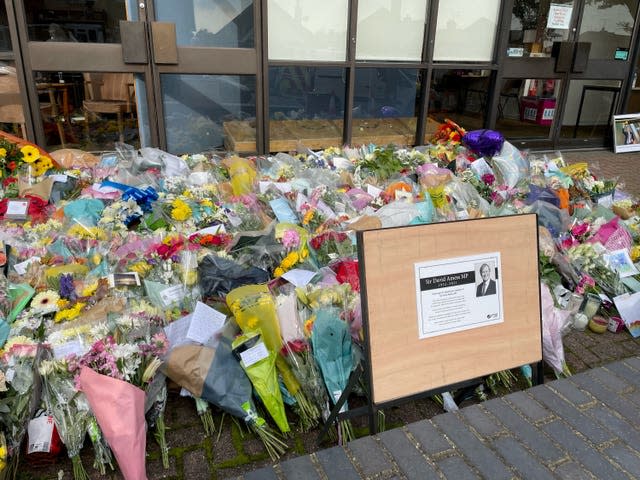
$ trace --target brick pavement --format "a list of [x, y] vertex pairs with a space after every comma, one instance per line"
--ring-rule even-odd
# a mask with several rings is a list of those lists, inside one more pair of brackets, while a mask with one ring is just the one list
[[[243, 479], [363, 479], [467, 478], [637, 478], [640, 455], [640, 433], [637, 412], [640, 405], [640, 341], [631, 337], [627, 332], [599, 334], [573, 331], [564, 337], [566, 360], [575, 375], [568, 380], [554, 381], [527, 391], [519, 391], [462, 409], [458, 414], [444, 414], [434, 402], [426, 399], [402, 405], [386, 412], [389, 430], [374, 437], [368, 436], [364, 422], [356, 420], [358, 440], [339, 448], [325, 440], [321, 447], [316, 446], [317, 432], [296, 433], [286, 441], [291, 446], [279, 464], [273, 465], [258, 440], [240, 429], [230, 418], [217, 412], [214, 417], [218, 430], [212, 439], [205, 435], [192, 401], [172, 394], [167, 409], [170, 468], [164, 471], [159, 459], [159, 450], [148, 434], [148, 479]], [[607, 151], [562, 152], [568, 163], [587, 161], [595, 174], [605, 177], [620, 177], [627, 192], [640, 196], [640, 153], [614, 154]], [[18, 478], [25, 480], [48, 480], [72, 478], [70, 462], [61, 458], [55, 465], [37, 467], [23, 462]], [[83, 449], [82, 459], [92, 480], [122, 479], [116, 471], [100, 477], [91, 467], [93, 461], [91, 447]]]

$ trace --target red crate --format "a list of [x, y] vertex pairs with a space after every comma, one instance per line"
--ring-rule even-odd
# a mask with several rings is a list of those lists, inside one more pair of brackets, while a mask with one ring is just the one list
[[521, 121], [539, 124], [540, 125], [551, 125], [555, 113], [556, 99], [554, 98], [523, 97], [521, 100]]

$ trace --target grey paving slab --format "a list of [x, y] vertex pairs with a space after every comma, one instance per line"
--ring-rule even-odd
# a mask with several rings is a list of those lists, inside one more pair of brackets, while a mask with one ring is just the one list
[[480, 441], [456, 415], [450, 414], [435, 416], [432, 420], [436, 426], [445, 433], [468, 460], [472, 464], [473, 464], [482, 475], [493, 480], [506, 479], [510, 479], [513, 477], [512, 473], [497, 455]]
[[558, 461], [567, 455], [564, 450], [549, 440], [543, 432], [528, 422], [510, 406], [504, 401], [500, 399], [496, 399], [496, 401], [486, 402], [484, 406], [492, 414], [502, 423], [511, 434], [517, 438], [537, 455], [546, 463], [549, 464]]
[[269, 466], [248, 473], [243, 476], [243, 480], [278, 480], [278, 477], [273, 467]]
[[482, 478], [471, 469], [464, 461], [461, 457], [454, 456], [452, 457], [448, 457], [436, 463], [446, 479], [459, 480], [469, 480]]
[[640, 446], [640, 431], [633, 427], [638, 427], [638, 422], [631, 423], [617, 416], [613, 410], [605, 406], [598, 406], [586, 412], [587, 415], [602, 425], [626, 443], [631, 445]]
[[505, 399], [514, 406], [524, 415], [534, 422], [549, 420], [553, 416], [553, 412], [539, 404], [524, 392], [520, 391], [521, 392], [515, 392], [506, 396]]
[[636, 451], [625, 445], [616, 445], [602, 452], [611, 459], [632, 478], [637, 478], [637, 476], [640, 472], [640, 454]]
[[338, 446], [315, 453], [320, 465], [329, 479], [358, 480], [361, 478], [348, 458], [343, 448]]
[[628, 477], [619, 469], [606, 459], [602, 457], [598, 451], [573, 432], [572, 429], [560, 420], [556, 420], [540, 427], [543, 430], [556, 442], [560, 444], [571, 453], [571, 458], [581, 464], [597, 478], [610, 480], [619, 479], [628, 479]]
[[638, 413], [638, 405], [630, 401], [624, 396], [619, 395], [608, 389], [598, 382], [594, 381], [588, 376], [574, 376], [567, 380], [586, 390], [604, 404], [612, 408], [629, 421], [636, 421]]
[[607, 370], [600, 368], [596, 369], [590, 370], [581, 374], [599, 382], [614, 393], [622, 393], [632, 388], [632, 385], [617, 376], [612, 374]]
[[437, 475], [435, 469], [430, 465], [422, 454], [412, 442], [402, 429], [393, 429], [379, 435], [381, 441], [394, 458], [397, 464], [408, 480], [422, 480], [425, 478], [433, 478]]
[[512, 438], [506, 437], [499, 437], [491, 442], [494, 448], [519, 475], [522, 479], [541, 480], [551, 480], [554, 478], [552, 473], [536, 458]]
[[578, 462], [572, 461], [563, 464], [559, 466], [554, 470], [554, 474], [559, 478], [565, 480], [585, 480], [589, 479], [594, 480], [598, 480], [593, 475], [588, 472], [577, 463]]
[[580, 407], [593, 402], [593, 397], [592, 397], [569, 382], [558, 380], [547, 384], [547, 386], [559, 394], [570, 403], [578, 407]]
[[561, 398], [550, 389], [545, 386], [532, 388], [529, 391], [533, 398], [544, 404], [556, 413], [560, 417], [574, 428], [596, 444], [599, 444], [613, 439], [614, 437], [609, 431], [594, 423], [572, 405]]
[[367, 436], [348, 443], [347, 447], [353, 454], [361, 468], [363, 473], [368, 476], [392, 469], [393, 465], [387, 459], [383, 451], [378, 445], [373, 437]]
[[473, 405], [461, 410], [461, 414], [466, 422], [468, 422], [482, 437], [489, 437], [504, 432], [504, 430], [494, 419], [489, 416], [481, 409], [479, 405]]
[[408, 430], [419, 443], [422, 450], [428, 454], [435, 455], [452, 449], [452, 447], [446, 440], [440, 431], [438, 431], [430, 421], [425, 420], [408, 425]]
[[286, 480], [308, 480], [319, 479], [321, 478], [314, 466], [309, 455], [297, 457], [279, 464]]
[[625, 363], [635, 369], [640, 373], [640, 357], [630, 357], [632, 358], [625, 359], [624, 362]]
[[637, 388], [640, 388], [640, 376], [638, 373], [638, 371], [632, 368], [623, 362], [616, 362], [605, 366], [606, 370], [608, 370], [612, 372]]

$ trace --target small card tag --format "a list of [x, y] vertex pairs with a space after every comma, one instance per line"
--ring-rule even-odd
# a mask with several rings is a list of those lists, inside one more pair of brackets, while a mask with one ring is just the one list
[[185, 294], [185, 290], [183, 285], [174, 285], [176, 286], [169, 287], [163, 290], [159, 293], [161, 299], [165, 307], [168, 307], [174, 303], [180, 301], [184, 298]]
[[269, 353], [264, 343], [262, 341], [256, 345], [240, 353], [240, 356], [245, 368], [250, 366], [268, 357]]
[[5, 218], [20, 219], [26, 219], [29, 206], [29, 200], [9, 200], [7, 203], [7, 208], [5, 214]]
[[28, 429], [28, 454], [39, 452], [49, 453], [50, 449], [54, 425], [54, 421], [52, 416], [44, 415], [33, 419], [29, 422]]
[[85, 353], [85, 349], [81, 342], [76, 340], [72, 340], [63, 344], [53, 346], [53, 353], [55, 359], [61, 359], [65, 358], [70, 355], [76, 355], [80, 356]]

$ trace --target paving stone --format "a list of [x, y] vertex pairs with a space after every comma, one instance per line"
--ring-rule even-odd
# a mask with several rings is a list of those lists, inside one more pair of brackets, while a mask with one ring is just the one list
[[498, 453], [517, 471], [518, 471], [523, 479], [541, 480], [548, 479], [553, 479], [552, 473], [524, 448], [516, 441], [512, 438], [504, 437], [500, 437], [492, 441], [493, 446]]
[[329, 479], [354, 480], [361, 479], [342, 447], [333, 447], [316, 453], [317, 458], [324, 471]]
[[433, 423], [445, 433], [455, 445], [457, 450], [461, 451], [466, 458], [478, 469], [482, 475], [493, 480], [504, 479], [512, 479], [512, 474], [497, 455], [476, 438], [464, 424], [460, 421], [458, 417], [452, 414], [446, 414], [432, 418]]
[[524, 415], [534, 422], [546, 420], [552, 417], [552, 412], [539, 404], [524, 392], [520, 391], [521, 392], [515, 392], [506, 396], [505, 399], [514, 406]]
[[596, 449], [592, 447], [579, 437], [565, 424], [560, 419], [547, 424], [541, 425], [540, 428], [545, 431], [547, 435], [570, 452], [573, 459], [579, 462], [597, 478], [610, 480], [619, 479], [629, 480], [627, 476], [608, 461], [603, 458]]
[[411, 424], [407, 427], [409, 431], [420, 444], [420, 448], [429, 455], [435, 455], [451, 449], [451, 445], [446, 441], [441, 432], [440, 432], [427, 420], [422, 421]]
[[162, 460], [159, 459], [152, 461], [147, 460], [146, 465], [146, 469], [147, 475], [149, 479], [164, 479], [173, 477], [177, 475], [176, 464], [176, 457], [169, 455], [169, 468], [166, 470], [162, 464]]
[[554, 470], [554, 474], [561, 479], [566, 480], [584, 480], [590, 478], [596, 480], [593, 476], [585, 470], [577, 463], [572, 461], [563, 464]]
[[204, 450], [202, 449], [186, 452], [183, 456], [183, 464], [184, 478], [208, 478], [211, 474]]
[[552, 410], [560, 417], [578, 431], [584, 435], [596, 445], [613, 439], [613, 435], [608, 431], [591, 421], [583, 414], [570, 404], [562, 399], [548, 388], [536, 387], [528, 391], [534, 398], [547, 406]]
[[607, 388], [611, 390], [615, 393], [620, 393], [628, 389], [633, 386], [621, 379], [617, 376], [604, 369], [599, 368], [585, 372], [583, 375], [590, 377], [601, 383]]
[[639, 431], [633, 427], [637, 424], [630, 423], [625, 420], [620, 418], [614, 414], [610, 408], [605, 406], [598, 406], [585, 413], [602, 425], [622, 440], [631, 445], [640, 446], [640, 431]]
[[563, 450], [555, 446], [541, 431], [530, 424], [505, 402], [501, 400], [496, 401], [486, 402], [485, 406], [500, 422], [506, 426], [507, 430], [538, 455], [547, 464], [555, 462], [567, 455]]
[[640, 372], [640, 357], [632, 357], [624, 360], [624, 364], [625, 363]]
[[591, 380], [589, 376], [571, 376], [568, 380], [576, 384], [581, 388], [590, 392], [599, 401], [612, 408], [629, 421], [636, 421], [638, 413], [638, 405], [631, 402], [624, 397], [618, 395], [607, 389], [599, 383]]
[[563, 380], [557, 380], [546, 385], [564, 397], [568, 402], [578, 407], [592, 402], [593, 398], [589, 396], [572, 384]]
[[608, 456], [632, 477], [637, 478], [637, 476], [640, 471], [640, 458], [637, 453], [625, 445], [616, 445], [603, 451]]
[[489, 437], [495, 435], [504, 431], [504, 429], [483, 411], [481, 409], [479, 405], [474, 405], [462, 409], [461, 413], [467, 423], [471, 425], [482, 437]]
[[402, 429], [393, 429], [379, 435], [381, 441], [391, 454], [398, 465], [408, 480], [422, 480], [425, 478], [432, 478], [436, 476], [436, 473], [432, 466], [428, 463], [422, 454], [410, 440]]
[[304, 455], [281, 463], [280, 466], [286, 480], [304, 480], [321, 479], [313, 464], [309, 455]]
[[364, 437], [348, 443], [347, 447], [354, 455], [366, 477], [386, 470], [390, 470], [394, 467], [387, 459], [384, 453], [378, 445], [373, 437]]
[[616, 362], [606, 366], [606, 369], [612, 372], [637, 388], [640, 387], [640, 376], [637, 371], [629, 366], [622, 362]]
[[243, 476], [243, 480], [278, 480], [278, 477], [273, 467], [272, 466], [268, 466], [248, 473]]
[[467, 465], [461, 457], [451, 456], [437, 462], [437, 464], [446, 479], [464, 480], [477, 479], [481, 478]]

